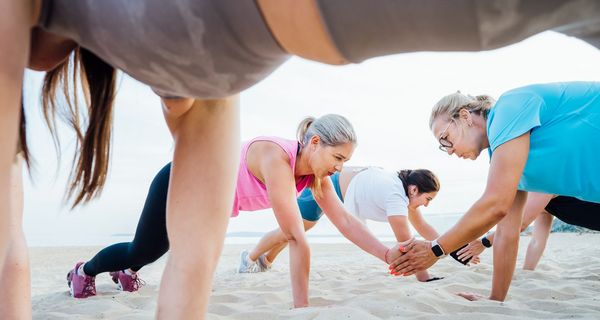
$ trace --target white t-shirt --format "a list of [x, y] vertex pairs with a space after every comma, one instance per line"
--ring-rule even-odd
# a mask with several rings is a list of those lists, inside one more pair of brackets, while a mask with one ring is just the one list
[[388, 216], [408, 216], [408, 210], [409, 200], [406, 194], [403, 185], [396, 172], [390, 172], [378, 167], [370, 167], [353, 177], [346, 191], [344, 201], [344, 205], [347, 210], [362, 221], [369, 220], [384, 222], [388, 222]]

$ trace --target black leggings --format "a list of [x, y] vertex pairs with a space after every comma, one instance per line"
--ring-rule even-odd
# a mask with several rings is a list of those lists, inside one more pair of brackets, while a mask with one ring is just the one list
[[85, 263], [84, 268], [85, 275], [94, 276], [103, 272], [124, 270], [129, 268], [134, 271], [138, 271], [144, 266], [155, 261], [168, 251], [169, 245], [166, 227], [166, 203], [171, 166], [171, 162], [161, 169], [152, 181], [136, 231], [135, 236], [132, 242], [128, 242], [115, 244], [103, 249], [99, 252], [89, 261]]

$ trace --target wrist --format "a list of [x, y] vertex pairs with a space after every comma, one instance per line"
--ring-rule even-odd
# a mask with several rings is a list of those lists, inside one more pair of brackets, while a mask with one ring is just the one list
[[481, 241], [482, 245], [486, 248], [488, 248], [492, 247], [492, 244], [489, 239], [485, 236], [481, 238]]
[[436, 258], [440, 259], [446, 257], [448, 254], [446, 252], [438, 242], [438, 239], [433, 239], [435, 240], [431, 241], [431, 251]]
[[389, 248], [385, 251], [384, 256], [384, 262], [389, 265], [390, 263], [388, 259], [388, 255], [389, 255], [391, 249]]

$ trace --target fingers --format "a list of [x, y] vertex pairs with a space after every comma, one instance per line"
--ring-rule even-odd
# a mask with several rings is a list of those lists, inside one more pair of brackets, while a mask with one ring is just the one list
[[466, 252], [462, 254], [459, 253], [458, 259], [462, 261], [463, 261], [473, 256], [473, 253], [469, 251]]
[[406, 241], [400, 242], [398, 244], [399, 250], [402, 252], [407, 252], [414, 247], [414, 242], [415, 238], [413, 236], [412, 238]]

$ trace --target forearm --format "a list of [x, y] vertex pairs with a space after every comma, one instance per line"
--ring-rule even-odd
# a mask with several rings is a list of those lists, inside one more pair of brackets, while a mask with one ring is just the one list
[[516, 228], [501, 230], [500, 224], [499, 226], [493, 251], [493, 277], [492, 288], [490, 296], [492, 300], [504, 301], [508, 292], [515, 268], [518, 249], [519, 235], [518, 229]]
[[13, 200], [10, 219], [10, 239], [8, 247], [8, 252], [4, 266], [1, 270], [0, 277], [0, 313], [4, 317], [8, 319], [31, 319], [31, 300], [30, 277], [28, 249], [22, 227], [23, 201], [22, 176], [22, 161], [20, 157], [12, 169], [11, 198]]
[[527, 197], [526, 192], [518, 191], [512, 205], [509, 213], [498, 225], [496, 233], [496, 242], [493, 252], [493, 262], [494, 266], [492, 287], [490, 299], [502, 301], [506, 298], [515, 268], [518, 249], [520, 230], [519, 226], [521, 225], [523, 214], [523, 207]]
[[0, 152], [0, 264], [2, 267], [9, 243], [9, 231], [11, 203], [13, 201], [10, 196], [10, 176], [11, 168], [15, 160], [17, 142], [21, 95], [24, 69], [27, 61], [29, 49], [29, 31], [31, 15], [31, 1], [10, 0], [0, 2], [0, 11], [2, 15], [0, 22], [0, 57]]
[[353, 216], [347, 215], [349, 216], [341, 221], [336, 221], [335, 225], [342, 234], [345, 237], [363, 250], [378, 258], [384, 262], [389, 263], [386, 260], [386, 253], [389, 249], [384, 245], [368, 230], [366, 226]]
[[290, 272], [294, 305], [295, 308], [307, 307], [309, 305], [308, 298], [308, 284], [310, 265], [310, 249], [304, 237], [300, 239], [294, 239], [289, 241], [290, 259]]
[[504, 216], [506, 211], [499, 209], [493, 200], [481, 199], [474, 204], [460, 220], [456, 223], [454, 227], [438, 238], [438, 242], [447, 254], [459, 248], [463, 245], [477, 239], [499, 222]]
[[426, 223], [424, 223], [421, 228], [419, 232], [420, 235], [425, 239], [430, 241], [435, 239], [439, 237], [439, 233], [430, 225]]

